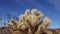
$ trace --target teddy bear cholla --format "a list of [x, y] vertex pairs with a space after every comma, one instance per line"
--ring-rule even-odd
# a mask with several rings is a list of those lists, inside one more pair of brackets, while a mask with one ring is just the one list
[[47, 17], [45, 17], [43, 21], [40, 21], [40, 19], [43, 15], [41, 12], [36, 9], [32, 9], [30, 14], [30, 10], [28, 9], [27, 9], [24, 14], [20, 15], [19, 17], [19, 21], [18, 22], [13, 19], [11, 19], [9, 25], [8, 23], [8, 27], [10, 27], [13, 34], [19, 33], [22, 34], [39, 34], [42, 29], [45, 30], [50, 23], [52, 21]]

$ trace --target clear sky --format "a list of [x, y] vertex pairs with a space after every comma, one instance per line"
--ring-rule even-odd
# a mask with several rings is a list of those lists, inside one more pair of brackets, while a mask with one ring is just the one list
[[6, 22], [8, 19], [6, 15], [7, 14], [11, 14], [12, 16], [15, 15], [17, 17], [25, 12], [26, 9], [31, 9], [29, 10], [33, 9], [37, 9], [43, 13], [44, 15], [49, 17], [52, 21], [49, 27], [50, 28], [60, 28], [60, 0], [0, 0], [0, 18], [4, 19], [3, 20], [1, 23], [0, 21], [0, 26], [4, 26], [3, 22], [4, 23], [5, 20]]

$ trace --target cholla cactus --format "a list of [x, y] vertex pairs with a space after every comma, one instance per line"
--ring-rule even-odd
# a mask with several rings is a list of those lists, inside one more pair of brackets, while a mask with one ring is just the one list
[[19, 22], [23, 22], [25, 20], [25, 16], [24, 15], [20, 15], [19, 18]]
[[27, 27], [24, 22], [20, 22], [18, 23], [17, 24], [17, 28], [20, 29], [25, 30]]
[[47, 16], [46, 16], [42, 22], [43, 23], [39, 25], [38, 28], [37, 32], [34, 34], [39, 34], [41, 30], [46, 30], [47, 29], [47, 25], [48, 27], [51, 21]]
[[34, 27], [35, 26], [40, 23], [40, 18], [44, 15], [36, 9], [33, 9], [31, 10], [32, 14], [31, 19], [32, 17], [31, 22]]
[[43, 26], [47, 28], [47, 25], [48, 27], [51, 21], [47, 16], [46, 16], [43, 21], [42, 25], [45, 25]]
[[[32, 9], [30, 14], [30, 10], [28, 8], [25, 13], [19, 16], [19, 21], [17, 22], [14, 20], [13, 19], [10, 21], [11, 24], [8, 24], [9, 27], [12, 28], [12, 31], [13, 29], [20, 29], [20, 30], [23, 30], [23, 31], [27, 29], [27, 32], [22, 32], [22, 33], [28, 33], [28, 34], [39, 34], [40, 32], [43, 29], [43, 30], [46, 29], [47, 27], [50, 24], [51, 20], [47, 17], [45, 17], [41, 24], [40, 24], [41, 21], [40, 21], [40, 18], [44, 15], [41, 12], [36, 9]], [[37, 26], [38, 28], [37, 29], [35, 28]], [[36, 29], [35, 31], [34, 29]], [[34, 30], [34, 33], [33, 30]], [[38, 26], [37, 26], [38, 25]], [[28, 29], [27, 28], [28, 28]], [[16, 32], [16, 31], [15, 32]], [[20, 31], [21, 32], [21, 31]]]
[[13, 19], [12, 18], [8, 24], [7, 24], [9, 28], [16, 30], [17, 28], [17, 24], [15, 20]]
[[31, 11], [33, 16], [34, 14], [37, 18], [41, 18], [43, 15], [41, 12], [36, 9], [32, 9]]
[[25, 15], [30, 15], [30, 11], [31, 10], [27, 9], [26, 8]]

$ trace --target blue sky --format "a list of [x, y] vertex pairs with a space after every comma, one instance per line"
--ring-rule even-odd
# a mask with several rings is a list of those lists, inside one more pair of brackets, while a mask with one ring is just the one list
[[15, 15], [17, 17], [25, 12], [26, 9], [31, 9], [29, 10], [33, 9], [37, 9], [43, 13], [44, 15], [49, 17], [52, 21], [49, 27], [50, 28], [60, 28], [60, 0], [0, 0], [0, 18], [4, 19], [2, 20], [4, 21], [0, 22], [0, 26], [4, 26], [5, 25], [3, 24], [5, 20], [5, 23], [8, 19], [6, 15], [7, 14], [11, 14], [12, 16]]

